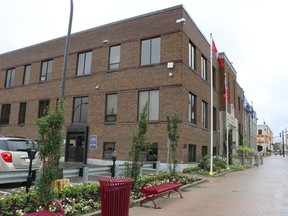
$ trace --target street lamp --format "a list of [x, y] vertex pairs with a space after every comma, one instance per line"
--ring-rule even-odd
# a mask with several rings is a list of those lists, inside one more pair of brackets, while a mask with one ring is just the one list
[[279, 133], [281, 138], [281, 134], [282, 136], [282, 140], [283, 152], [283, 157], [285, 157], [284, 144], [284, 139], [283, 130], [282, 130], [282, 134], [281, 133], [281, 132]]
[[116, 152], [115, 148], [113, 148], [112, 152], [112, 156], [113, 164], [111, 172], [112, 170], [112, 177], [115, 177], [115, 164], [117, 156], [117, 152]]

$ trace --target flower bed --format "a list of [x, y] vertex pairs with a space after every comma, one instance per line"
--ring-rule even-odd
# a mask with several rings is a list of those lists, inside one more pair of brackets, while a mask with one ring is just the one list
[[[85, 184], [80, 184], [66, 187], [60, 190], [56, 189], [53, 190], [53, 198], [60, 200], [62, 204], [65, 211], [65, 216], [74, 216], [86, 214], [95, 211], [100, 210], [101, 206], [100, 193], [100, 185], [96, 182], [90, 182]], [[38, 211], [43, 209], [46, 203], [40, 203], [38, 195], [35, 190], [31, 190], [28, 194], [25, 193], [25, 189], [23, 188], [19, 191], [14, 191], [10, 194], [3, 197], [0, 201], [0, 215], [10, 216], [21, 216], [27, 213]], [[136, 200], [142, 197], [140, 190], [141, 186], [148, 181], [160, 181], [154, 183], [159, 184], [163, 181], [167, 181], [171, 175], [170, 173], [161, 173], [159, 174], [152, 174], [139, 177], [136, 186], [131, 192], [130, 198], [132, 205], [135, 199]], [[190, 176], [178, 175], [178, 177], [183, 184], [183, 185], [187, 184], [192, 183], [199, 180], [196, 176]], [[51, 205], [51, 210], [56, 210], [56, 205]], [[154, 179], [162, 179], [162, 181]]]

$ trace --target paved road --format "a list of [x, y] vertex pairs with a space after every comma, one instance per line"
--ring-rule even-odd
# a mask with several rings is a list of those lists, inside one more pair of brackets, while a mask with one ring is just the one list
[[288, 157], [274, 156], [264, 158], [264, 164], [257, 167], [251, 168], [244, 171], [234, 172], [218, 177], [208, 177], [208, 182], [200, 184], [194, 187], [188, 188], [183, 194], [184, 198], [180, 199], [178, 194], [174, 194], [169, 198], [161, 198], [156, 200], [157, 205], [161, 207], [160, 209], [154, 209], [151, 202], [143, 204], [144, 207], [137, 206], [129, 209], [129, 216], [177, 216], [264, 216], [288, 216]]

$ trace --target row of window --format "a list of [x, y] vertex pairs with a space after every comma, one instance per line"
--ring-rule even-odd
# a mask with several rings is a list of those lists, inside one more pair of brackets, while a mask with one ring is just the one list
[[[159, 64], [161, 55], [161, 37], [156, 38], [148, 39], [141, 41], [141, 60], [140, 65], [143, 66], [148, 65]], [[88, 51], [78, 54], [78, 59], [76, 76], [82, 76], [87, 75], [91, 73], [92, 59], [92, 51]], [[108, 71], [120, 69], [120, 63], [121, 45], [117, 45], [115, 46], [111, 46], [109, 52], [109, 60]], [[52, 79], [52, 72], [53, 60], [52, 59], [43, 61], [42, 60], [39, 82], [44, 82], [48, 81]], [[188, 46], [189, 52], [189, 66], [194, 70], [196, 70], [196, 48], [190, 41]], [[14, 86], [15, 68], [6, 70], [5, 88], [10, 88]], [[207, 81], [207, 61], [205, 57], [201, 55], [201, 76], [203, 80]], [[29, 84], [31, 71], [31, 65], [25, 65], [24, 69], [24, 73], [23, 80], [22, 84], [25, 85]], [[213, 85], [215, 88], [215, 70], [213, 67]]]
[[[148, 106], [148, 121], [159, 121], [159, 90], [150, 90], [148, 91], [140, 91], [138, 97], [138, 118], [146, 103]], [[89, 96], [83, 97], [75, 97], [73, 104], [72, 123], [86, 123], [88, 118], [88, 112]], [[117, 122], [117, 105], [118, 93], [112, 94], [106, 94], [105, 118], [105, 122]], [[196, 95], [189, 93], [189, 122], [196, 124], [197, 122], [197, 111], [196, 107], [197, 99]], [[10, 116], [11, 104], [3, 104], [1, 111], [0, 124], [5, 125], [9, 124]], [[208, 128], [208, 103], [202, 100], [201, 109], [202, 116], [201, 117], [201, 126], [204, 128]], [[39, 118], [44, 116], [47, 114], [50, 101], [48, 100], [39, 100], [38, 116]], [[18, 124], [25, 124], [26, 110], [27, 102], [21, 102], [19, 107]], [[213, 108], [213, 113], [214, 123], [213, 127], [216, 131], [216, 108]]]

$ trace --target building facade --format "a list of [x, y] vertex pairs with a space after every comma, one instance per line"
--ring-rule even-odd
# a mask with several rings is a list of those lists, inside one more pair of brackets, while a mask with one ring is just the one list
[[[148, 116], [149, 122], [147, 140], [152, 144], [146, 157], [166, 162], [167, 158], [167, 139], [166, 118], [177, 113], [179, 120], [179, 135], [178, 154], [180, 163], [189, 163], [198, 162], [203, 156], [210, 154], [211, 120], [210, 110], [213, 109], [213, 154], [223, 155], [225, 151], [223, 137], [225, 133], [223, 129], [223, 122], [226, 117], [225, 105], [222, 101], [224, 85], [224, 73], [228, 78], [228, 87], [230, 94], [228, 115], [229, 127], [232, 131], [234, 150], [238, 147], [244, 132], [244, 119], [245, 111], [242, 98], [243, 91], [237, 82], [237, 73], [223, 52], [224, 68], [219, 68], [215, 57], [212, 63], [213, 79], [210, 75], [210, 45], [193, 21], [182, 5], [173, 7], [127, 19], [80, 32], [71, 35], [71, 39], [65, 85], [65, 100], [66, 104], [64, 132], [66, 139], [63, 149], [63, 155], [66, 161], [85, 162], [89, 159], [111, 160], [111, 150], [115, 148], [117, 152], [117, 160], [129, 160], [128, 151], [132, 143], [132, 138], [137, 129], [137, 121], [145, 103], [149, 108]], [[0, 107], [1, 111], [0, 128], [0, 134], [7, 136], [18, 136], [37, 139], [36, 120], [45, 114], [48, 106], [55, 105], [60, 93], [62, 70], [66, 37], [62, 37], [0, 55]], [[213, 105], [211, 105], [210, 91], [211, 81], [213, 86]]]
[[273, 140], [273, 133], [269, 126], [265, 124], [261, 125], [257, 125], [257, 145], [261, 146], [262, 147], [262, 151], [266, 152], [271, 151], [273, 151], [273, 144], [272, 146]]

